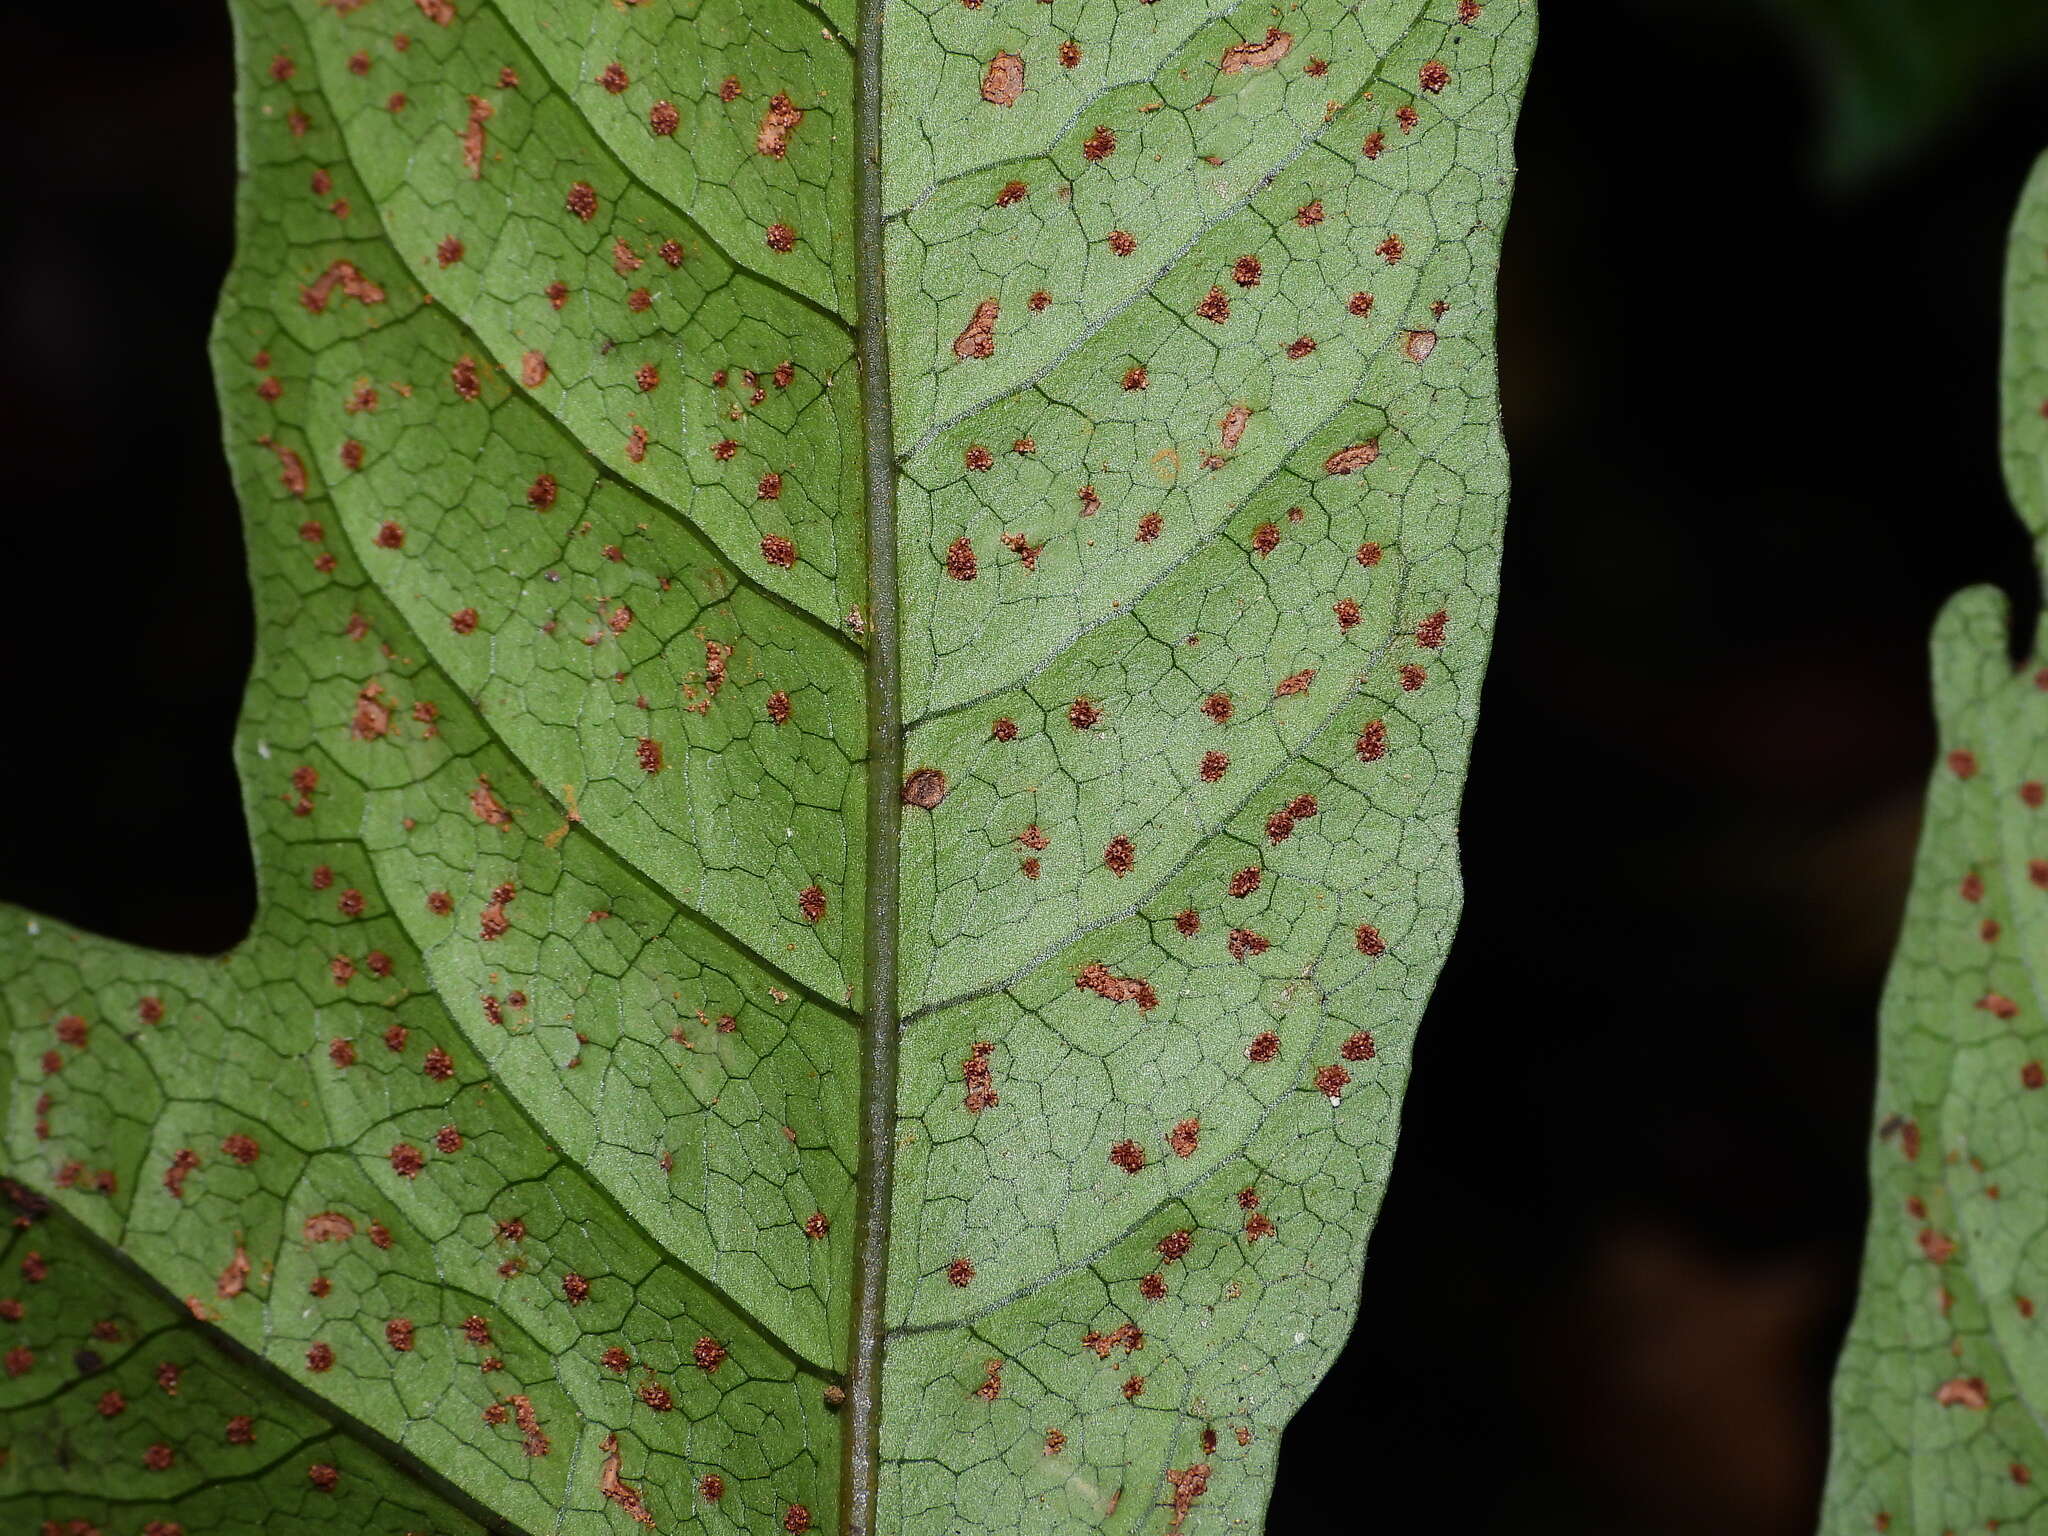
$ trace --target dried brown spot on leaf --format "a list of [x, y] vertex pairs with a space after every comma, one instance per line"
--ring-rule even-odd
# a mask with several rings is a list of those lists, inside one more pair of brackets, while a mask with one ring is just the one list
[[654, 1518], [647, 1508], [639, 1490], [624, 1482], [620, 1475], [622, 1460], [616, 1433], [607, 1435], [601, 1446], [604, 1456], [599, 1473], [599, 1491], [606, 1500], [619, 1506], [638, 1524], [651, 1528], [655, 1525]]
[[1134, 1003], [1141, 1014], [1157, 1006], [1158, 998], [1150, 983], [1139, 978], [1115, 975], [1102, 962], [1092, 962], [1082, 968], [1076, 977], [1076, 987], [1096, 994], [1113, 1003]]
[[251, 1268], [250, 1260], [242, 1245], [238, 1243], [230, 1260], [216, 1280], [216, 1295], [221, 1299], [232, 1299], [243, 1293]]
[[1368, 467], [1375, 463], [1380, 454], [1380, 447], [1377, 438], [1362, 443], [1351, 445], [1333, 452], [1324, 462], [1324, 472], [1333, 475], [1348, 475]]
[[1025, 81], [1025, 66], [1021, 56], [1004, 51], [997, 53], [988, 65], [981, 84], [980, 93], [983, 100], [1001, 107], [1011, 107], [1021, 96]]
[[1988, 1410], [1990, 1401], [1987, 1385], [1982, 1377], [1957, 1377], [1939, 1385], [1934, 1392], [1935, 1401], [1942, 1407], [1960, 1407], [1977, 1411]]
[[1241, 42], [1224, 49], [1218, 66], [1223, 74], [1233, 75], [1247, 71], [1270, 68], [1278, 64], [1291, 50], [1294, 40], [1292, 35], [1276, 27], [1269, 27], [1263, 40]]
[[301, 305], [313, 314], [324, 313], [334, 292], [338, 291], [366, 306], [380, 304], [387, 300], [384, 289], [364, 276], [352, 261], [337, 258], [313, 283], [301, 289]]
[[485, 125], [495, 114], [495, 108], [480, 96], [470, 95], [467, 99], [468, 115], [460, 136], [463, 163], [472, 180], [481, 179], [487, 147], [487, 134]]
[[999, 302], [993, 298], [985, 298], [978, 303], [968, 324], [953, 341], [954, 357], [964, 360], [989, 358], [995, 354], [995, 330], [1000, 311]]
[[1219, 427], [1221, 449], [1226, 452], [1233, 450], [1239, 445], [1251, 416], [1250, 408], [1240, 404], [1232, 406], [1221, 420]]

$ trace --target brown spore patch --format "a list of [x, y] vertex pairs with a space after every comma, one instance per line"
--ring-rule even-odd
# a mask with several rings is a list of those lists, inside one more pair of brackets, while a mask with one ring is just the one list
[[1124, 1139], [1111, 1145], [1108, 1156], [1111, 1163], [1129, 1175], [1135, 1175], [1146, 1166], [1146, 1157], [1143, 1147], [1134, 1140]]
[[584, 223], [589, 223], [596, 215], [599, 205], [599, 198], [594, 188], [588, 182], [578, 181], [572, 183], [565, 195], [564, 201], [566, 209]]
[[755, 144], [758, 153], [777, 160], [785, 159], [791, 134], [802, 123], [805, 113], [785, 94], [779, 92], [773, 95], [757, 129]]
[[978, 560], [971, 541], [967, 536], [963, 535], [954, 540], [947, 548], [942, 565], [944, 572], [949, 579], [962, 582], [974, 581], [978, 575]]
[[929, 811], [943, 802], [949, 792], [948, 778], [943, 771], [933, 767], [920, 767], [906, 776], [902, 789], [903, 802]]
[[1082, 152], [1085, 159], [1092, 163], [1107, 159], [1117, 148], [1117, 136], [1109, 126], [1097, 124], [1082, 146]]
[[1165, 1139], [1168, 1146], [1175, 1156], [1184, 1159], [1192, 1157], [1199, 1148], [1200, 1117], [1189, 1117], [1179, 1122], [1166, 1133]]
[[1130, 837], [1119, 834], [1107, 845], [1103, 858], [1104, 865], [1119, 879], [1128, 874], [1135, 864], [1135, 849]]
[[1001, 540], [1003, 545], [1017, 555], [1022, 566], [1028, 571], [1035, 571], [1043, 544], [1032, 545], [1023, 534], [1012, 532], [1003, 534]]

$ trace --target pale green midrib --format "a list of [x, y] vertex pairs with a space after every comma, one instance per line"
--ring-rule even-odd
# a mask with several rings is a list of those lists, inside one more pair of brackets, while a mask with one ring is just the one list
[[885, 310], [885, 224], [882, 177], [882, 48], [884, 0], [860, 0], [855, 82], [856, 111], [855, 334], [861, 397], [868, 595], [865, 617], [869, 658], [865, 674], [868, 744], [863, 1001], [867, 1029], [861, 1048], [860, 1159], [856, 1180], [856, 1230], [840, 1491], [840, 1536], [878, 1536], [883, 1356], [887, 1334], [885, 1295], [893, 1175], [899, 1040], [896, 964], [903, 739], [900, 721], [894, 439]]

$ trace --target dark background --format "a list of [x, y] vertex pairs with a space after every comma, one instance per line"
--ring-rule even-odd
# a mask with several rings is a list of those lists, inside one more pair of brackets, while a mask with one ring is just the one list
[[[1918, 0], [1734, 0], [1717, 6], [1550, 0], [1524, 122], [1503, 286], [1502, 358], [1515, 483], [1498, 638], [1464, 819], [1469, 909], [1424, 1036], [1357, 1336], [1284, 1445], [1273, 1536], [1372, 1528], [1582, 1536], [1810, 1531], [1826, 1445], [1826, 1381], [1854, 1293], [1878, 991], [1900, 911], [1932, 743], [1923, 644], [1938, 603], [1968, 582], [1999, 582], [2031, 613], [2035, 579], [1996, 475], [1994, 396], [2003, 229], [2029, 161], [2048, 141], [2048, 8]], [[11, 19], [0, 212], [0, 556], [15, 599], [0, 651], [9, 702], [0, 754], [0, 896], [137, 942], [215, 951], [243, 935], [254, 899], [228, 745], [252, 633], [240, 543], [203, 350], [230, 244], [231, 82], [224, 6], [105, 0]]]

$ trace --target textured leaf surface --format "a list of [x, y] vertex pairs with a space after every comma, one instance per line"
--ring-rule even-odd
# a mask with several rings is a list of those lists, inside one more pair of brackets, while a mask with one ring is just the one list
[[[238, 744], [262, 882], [256, 931], [223, 959], [154, 956], [16, 915], [0, 947], [12, 1040], [7, 1165], [78, 1230], [78, 1274], [121, 1255], [249, 1354], [217, 1395], [294, 1404], [295, 1446], [335, 1433], [431, 1514], [374, 1514], [363, 1530], [486, 1519], [524, 1530], [1212, 1532], [1258, 1526], [1279, 1431], [1344, 1338], [1415, 1031], [1456, 915], [1454, 819], [1491, 617], [1505, 479], [1491, 366], [1492, 282], [1534, 13], [1525, 0], [1309, 3], [1285, 15], [1157, 5], [897, 3], [860, 54], [852, 6], [784, 0], [241, 0], [242, 246], [217, 322], [217, 365], [258, 595], [259, 655]], [[130, 1454], [87, 1416], [60, 1456], [26, 1410], [0, 1488], [47, 1518], [120, 1521], [63, 1481], [68, 1457]], [[209, 1530], [201, 1488], [141, 1477], [135, 1515]], [[25, 1402], [85, 1400], [88, 1374], [51, 1346], [19, 1378]], [[282, 1455], [284, 1429], [240, 1460], [178, 1463], [240, 1477]]]
[[[2040, 983], [2048, 936], [2048, 658], [2038, 632], [2032, 658], [2015, 670], [2009, 658], [2007, 603], [1993, 588], [1962, 592], [1939, 618], [1932, 649], [1941, 743], [1906, 923], [1884, 1000], [1870, 1222], [1859, 1307], [1836, 1378], [1834, 1450], [1823, 1525], [1830, 1534], [1881, 1531], [1927, 1536], [1970, 1530], [2048, 1531], [2048, 1450], [2041, 1411], [2048, 1388], [2048, 1284], [2042, 1273], [2048, 1151], [2048, 995]], [[2048, 159], [2036, 165], [2012, 231], [2007, 279], [2002, 432], [2007, 483], [2022, 519], [2037, 541], [2048, 536]]]

